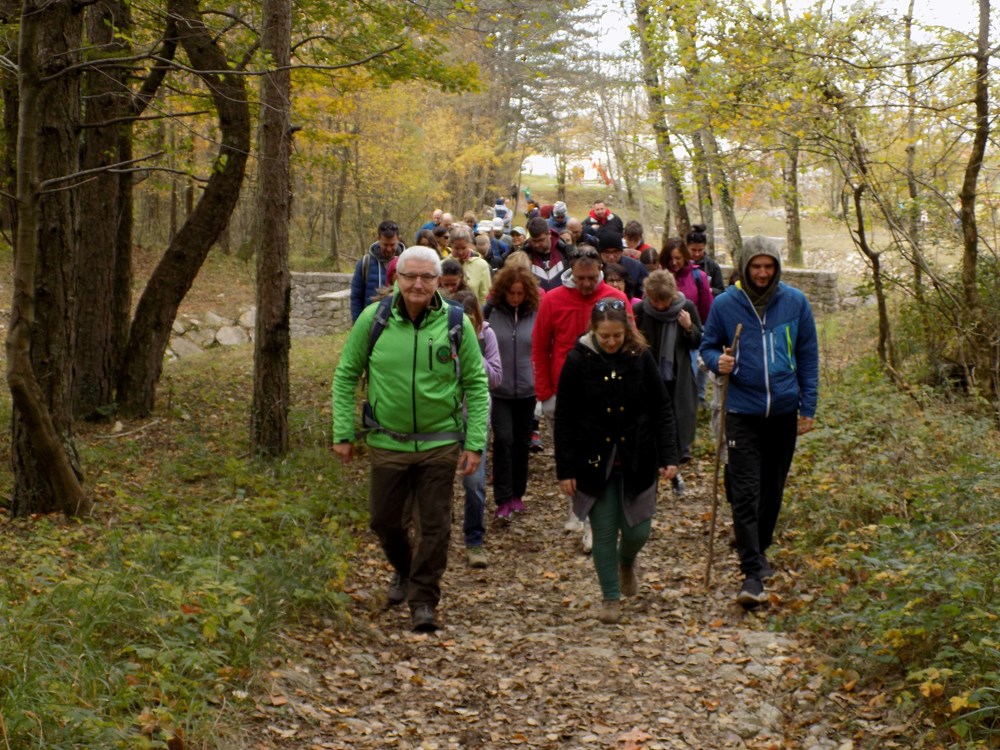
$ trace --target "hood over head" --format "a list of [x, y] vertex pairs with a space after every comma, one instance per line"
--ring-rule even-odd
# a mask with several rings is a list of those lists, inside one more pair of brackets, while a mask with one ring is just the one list
[[[761, 317], [767, 305], [777, 288], [781, 278], [781, 263], [780, 246], [776, 241], [767, 237], [756, 235], [744, 240], [740, 255], [739, 270], [739, 279], [740, 287], [747, 295]], [[766, 289], [758, 289], [752, 285], [748, 272], [750, 261], [754, 258], [763, 255], [772, 258], [775, 262], [775, 273]]]

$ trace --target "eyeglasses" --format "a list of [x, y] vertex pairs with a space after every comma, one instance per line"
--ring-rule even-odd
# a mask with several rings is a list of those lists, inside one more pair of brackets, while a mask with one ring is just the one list
[[608, 310], [621, 311], [625, 310], [625, 304], [622, 300], [615, 298], [605, 298], [598, 301], [594, 306], [594, 310], [600, 312], [604, 312]]
[[419, 278], [422, 281], [428, 283], [438, 278], [438, 274], [428, 273], [423, 273], [397, 272], [397, 276], [409, 282], [413, 282]]

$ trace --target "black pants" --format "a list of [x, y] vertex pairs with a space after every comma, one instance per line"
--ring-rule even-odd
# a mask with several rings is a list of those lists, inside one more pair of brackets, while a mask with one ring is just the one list
[[760, 578], [764, 554], [772, 542], [774, 531], [780, 511], [785, 483], [796, 445], [798, 414], [792, 413], [768, 417], [727, 413], [725, 422], [728, 459], [725, 471], [725, 485], [727, 498], [731, 506], [741, 571], [745, 577]]
[[495, 503], [499, 506], [516, 497], [523, 497], [526, 491], [528, 475], [529, 451], [536, 398], [517, 399], [494, 398], [492, 402], [491, 418], [493, 434], [493, 483]]
[[[440, 598], [440, 581], [446, 569], [451, 525], [453, 491], [460, 449], [458, 443], [418, 452], [400, 452], [371, 447], [371, 476], [369, 500], [370, 526], [377, 536], [388, 560], [401, 577], [410, 579], [408, 598], [411, 606], [424, 603], [436, 606]], [[412, 501], [412, 511], [419, 521], [420, 534], [416, 550], [412, 548], [405, 522], [404, 509]]]

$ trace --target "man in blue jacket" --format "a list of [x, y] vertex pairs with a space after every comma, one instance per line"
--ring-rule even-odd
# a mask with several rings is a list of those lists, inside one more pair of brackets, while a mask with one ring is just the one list
[[405, 246], [399, 237], [399, 229], [395, 222], [388, 220], [380, 223], [378, 227], [378, 239], [358, 261], [352, 278], [350, 300], [352, 323], [357, 320], [364, 308], [371, 303], [378, 289], [387, 286], [387, 268], [390, 261], [404, 250]]
[[[743, 583], [736, 601], [748, 610], [767, 600], [762, 581], [774, 575], [766, 558], [780, 510], [786, 477], [794, 454], [796, 438], [812, 429], [817, 404], [818, 382], [818, 348], [814, 317], [805, 294], [781, 282], [780, 254], [774, 242], [761, 236], [745, 240], [739, 268], [739, 281], [716, 298], [704, 328], [700, 352], [709, 369], [729, 378], [726, 404], [725, 429], [728, 452], [725, 480], [727, 497], [731, 505]], [[739, 323], [744, 327], [735, 353], [730, 347]]]

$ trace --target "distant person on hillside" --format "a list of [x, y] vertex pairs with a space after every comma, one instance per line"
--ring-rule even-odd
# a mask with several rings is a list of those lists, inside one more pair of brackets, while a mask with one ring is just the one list
[[[812, 430], [818, 399], [819, 362], [816, 329], [811, 308], [805, 294], [781, 282], [781, 258], [776, 244], [764, 237], [747, 238], [737, 262], [740, 279], [717, 298], [705, 325], [700, 354], [711, 372], [729, 376], [724, 419], [728, 460], [725, 470], [726, 494], [731, 506], [743, 582], [736, 601], [745, 608], [754, 608], [767, 600], [763, 582], [774, 574], [765, 553], [771, 544], [781, 505], [786, 478], [793, 458], [797, 436]], [[738, 324], [744, 327], [736, 352], [730, 349]]]
[[378, 239], [357, 262], [351, 284], [350, 300], [352, 322], [356, 321], [365, 307], [373, 301], [379, 289], [388, 286], [388, 266], [391, 260], [404, 250], [405, 246], [399, 238], [399, 231], [396, 222], [388, 220], [380, 223], [378, 227]]

